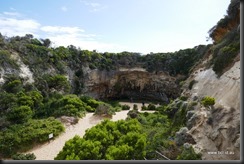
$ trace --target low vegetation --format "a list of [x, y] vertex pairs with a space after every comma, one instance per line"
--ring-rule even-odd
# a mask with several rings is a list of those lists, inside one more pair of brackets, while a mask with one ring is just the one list
[[11, 157], [13, 160], [35, 160], [36, 158], [37, 157], [33, 154], [35, 153], [31, 153], [23, 154], [19, 153], [14, 155]]
[[213, 106], [215, 103], [215, 98], [208, 96], [204, 97], [201, 101], [201, 104], [203, 104], [203, 106], [208, 107], [209, 106]]
[[146, 138], [145, 134], [142, 133], [141, 127], [138, 121], [134, 120], [126, 121], [122, 120], [114, 122], [108, 120], [104, 120], [103, 122], [87, 130], [83, 138], [76, 136], [65, 143], [62, 151], [60, 151], [55, 160], [85, 160], [89, 159], [100, 160], [104, 159], [109, 160], [129, 160], [134, 159], [138, 160], [143, 158], [145, 156]]
[[33, 120], [29, 120], [29, 121], [22, 124], [15, 124], [11, 125], [7, 128], [0, 131], [0, 148], [1, 156], [3, 156], [7, 157], [15, 154], [20, 151], [25, 151], [31, 148], [35, 145], [39, 143], [43, 143], [49, 140], [49, 134], [53, 133], [54, 138], [56, 137], [63, 132], [64, 132], [64, 127], [62, 123], [54, 118], [51, 117], [47, 119]]

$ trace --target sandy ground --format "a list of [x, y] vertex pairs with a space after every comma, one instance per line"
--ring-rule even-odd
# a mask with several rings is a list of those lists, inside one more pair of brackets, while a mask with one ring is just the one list
[[[94, 116], [93, 113], [87, 113], [86, 116], [79, 120], [77, 124], [66, 127], [66, 131], [54, 140], [52, 140], [48, 143], [38, 146], [35, 147], [31, 150], [24, 153], [34, 153], [36, 157], [36, 160], [53, 160], [62, 149], [65, 144], [66, 141], [72, 138], [76, 135], [78, 135], [82, 137], [85, 133], [86, 130], [94, 126], [99, 123], [103, 120], [101, 117]], [[119, 111], [121, 112], [116, 112], [116, 114], [112, 116], [112, 121], [116, 121], [122, 119], [126, 119], [128, 111]], [[135, 103], [121, 102], [122, 106], [124, 104], [130, 105], [131, 109], [133, 108], [133, 104], [137, 104], [140, 112], [142, 104], [140, 103]], [[145, 104], [146, 106], [149, 104]], [[154, 111], [150, 111], [148, 112], [152, 112]]]

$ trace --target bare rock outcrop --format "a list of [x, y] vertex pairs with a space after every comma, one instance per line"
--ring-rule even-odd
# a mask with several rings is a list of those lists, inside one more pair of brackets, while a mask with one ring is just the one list
[[96, 98], [107, 99], [105, 98], [116, 99], [122, 98], [128, 99], [132, 98], [134, 100], [155, 100], [163, 102], [168, 102], [170, 98], [175, 98], [180, 95], [180, 91], [179, 87], [176, 83], [176, 78], [169, 75], [163, 72], [153, 73], [148, 72], [142, 68], [133, 68], [129, 69], [125, 68], [121, 68], [118, 70], [105, 71], [95, 70], [91, 70], [88, 68], [84, 68], [85, 75], [86, 79], [84, 83], [85, 85], [84, 89], [84, 93], [85, 93]]
[[203, 160], [240, 160], [240, 61], [237, 61], [233, 66], [220, 77], [218, 77], [211, 68], [205, 70], [202, 68], [198, 70], [188, 79], [189, 81], [194, 80], [198, 82], [193, 85], [192, 90], [186, 89], [183, 93], [183, 95], [188, 95], [192, 101], [196, 101], [200, 102], [201, 98], [208, 96], [214, 97], [216, 102], [212, 109], [209, 108], [201, 107], [187, 114], [188, 123], [187, 121], [188, 134], [189, 132], [196, 142], [193, 146], [196, 152], [201, 152]]

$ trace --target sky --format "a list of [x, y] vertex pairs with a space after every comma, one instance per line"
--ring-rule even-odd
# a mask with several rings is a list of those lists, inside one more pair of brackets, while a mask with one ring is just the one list
[[73, 45], [80, 49], [95, 50], [99, 52], [114, 52], [116, 53], [125, 51], [146, 54], [152, 52], [174, 52], [181, 49], [192, 48], [201, 44], [209, 44], [213, 42], [206, 40], [209, 29], [213, 27], [226, 13], [230, 0], [0, 0], [0, 33], [5, 36], [9, 37], [16, 36], [24, 36], [31, 33], [35, 38], [42, 39], [50, 39], [53, 47]]

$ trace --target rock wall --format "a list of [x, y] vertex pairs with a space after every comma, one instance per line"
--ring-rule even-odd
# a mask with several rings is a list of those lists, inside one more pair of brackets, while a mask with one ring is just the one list
[[199, 68], [201, 69], [196, 70], [188, 80], [188, 83], [193, 80], [196, 81], [191, 90], [187, 89], [181, 94], [190, 96], [191, 100], [194, 100], [200, 102], [202, 97], [209, 96], [214, 97], [216, 101], [215, 105], [211, 108], [207, 108], [200, 105], [192, 111], [191, 118], [188, 119], [188, 125], [189, 130], [187, 133], [191, 134], [196, 142], [194, 148], [196, 152], [202, 152], [202, 160], [240, 160], [240, 61], [236, 61], [233, 66], [220, 77], [218, 77], [211, 68], [207, 69]]
[[125, 98], [123, 99], [144, 100], [150, 100], [164, 102], [168, 102], [170, 98], [175, 98], [180, 95], [180, 91], [179, 87], [176, 83], [176, 78], [170, 76], [164, 72], [160, 72], [156, 74], [147, 72], [145, 69], [139, 68], [132, 68], [128, 69], [126, 68], [122, 68], [118, 70], [112, 71], [107, 71], [91, 70], [88, 68], [83, 68], [85, 75], [85, 83], [84, 81], [85, 86], [83, 92], [88, 95], [92, 96], [96, 98], [107, 99], [105, 98], [114, 99], [118, 99]]

